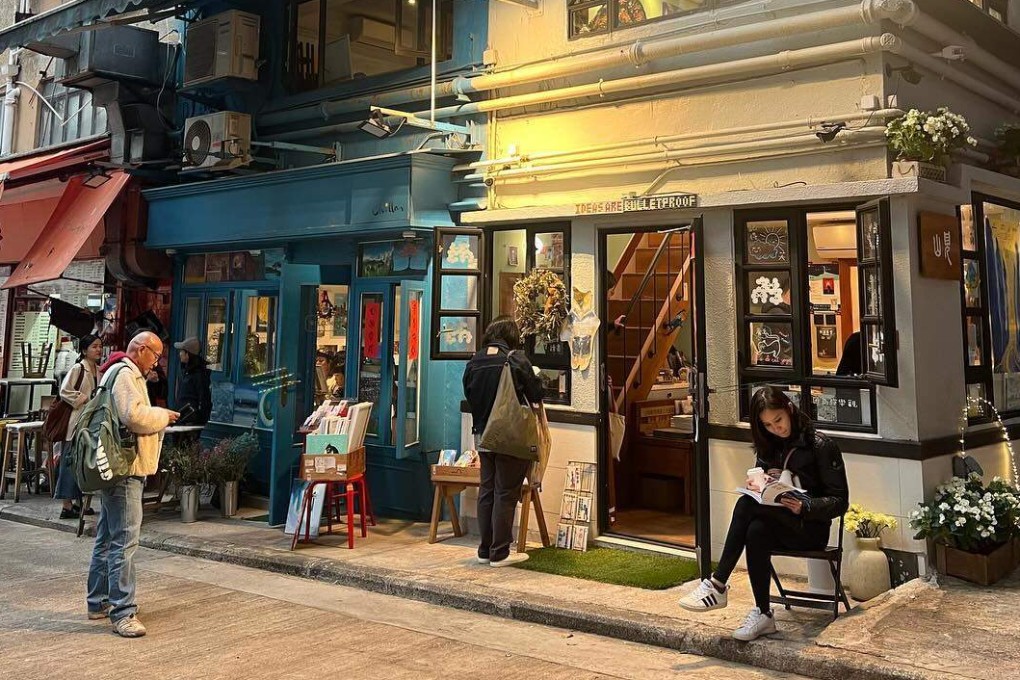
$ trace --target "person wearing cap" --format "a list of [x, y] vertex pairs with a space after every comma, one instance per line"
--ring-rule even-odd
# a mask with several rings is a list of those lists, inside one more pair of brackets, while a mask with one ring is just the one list
[[182, 418], [179, 424], [184, 425], [205, 424], [209, 419], [212, 407], [211, 400], [211, 373], [206, 360], [201, 354], [201, 346], [198, 338], [190, 337], [181, 342], [175, 343], [174, 348], [178, 350], [182, 367], [177, 383], [175, 406], [177, 411], [181, 411], [189, 404], [194, 411], [186, 418]]

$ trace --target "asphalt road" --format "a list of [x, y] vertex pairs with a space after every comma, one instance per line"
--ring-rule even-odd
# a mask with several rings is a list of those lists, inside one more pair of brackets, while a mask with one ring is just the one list
[[145, 638], [129, 640], [115, 636], [108, 621], [89, 622], [85, 617], [84, 592], [91, 541], [55, 531], [0, 520], [0, 679], [102, 678], [289, 678], [414, 679], [441, 678], [530, 679], [586, 678], [667, 679], [770, 679], [800, 677], [753, 669], [698, 656], [468, 612], [224, 564], [142, 549], [137, 560], [139, 617], [150, 631]]

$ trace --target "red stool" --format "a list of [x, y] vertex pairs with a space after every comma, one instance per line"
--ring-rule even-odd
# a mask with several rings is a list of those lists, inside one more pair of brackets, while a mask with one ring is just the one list
[[[303, 496], [299, 520], [293, 536], [291, 550], [295, 549], [299, 542], [311, 542], [310, 528], [315, 485], [326, 484], [326, 496], [324, 501], [327, 523], [326, 533], [333, 534], [332, 526], [334, 521], [346, 524], [349, 550], [354, 548], [354, 533], [355, 527], [354, 516], [355, 504], [361, 499], [360, 525], [362, 538], [367, 537], [366, 518], [371, 512], [367, 498], [367, 487], [362, 473], [343, 481], [319, 480], [310, 482]], [[341, 512], [341, 503], [346, 504], [345, 513]], [[302, 525], [304, 529], [305, 539], [301, 539]], [[346, 523], [340, 520], [346, 513]], [[375, 525], [374, 516], [371, 521]]]

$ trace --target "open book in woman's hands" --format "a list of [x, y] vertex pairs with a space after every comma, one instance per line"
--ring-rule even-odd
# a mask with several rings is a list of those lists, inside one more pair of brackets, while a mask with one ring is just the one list
[[760, 488], [739, 488], [735, 490], [752, 498], [762, 505], [781, 506], [781, 500], [785, 495], [802, 500], [807, 497], [806, 491], [803, 489], [767, 475], [763, 477], [764, 485]]

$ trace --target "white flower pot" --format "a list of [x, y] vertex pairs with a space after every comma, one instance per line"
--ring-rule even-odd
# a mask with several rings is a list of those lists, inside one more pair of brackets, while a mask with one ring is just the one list
[[853, 598], [859, 601], [869, 600], [889, 590], [891, 586], [889, 569], [887, 557], [881, 549], [881, 538], [863, 538], [857, 537], [857, 555], [847, 566], [849, 572], [848, 585]]
[[947, 171], [945, 167], [931, 163], [922, 161], [895, 161], [892, 165], [892, 178], [916, 177], [941, 182], [946, 182], [947, 176]]

